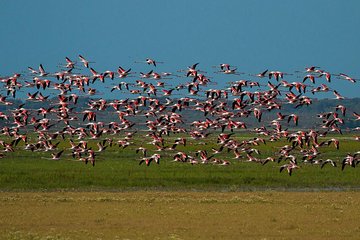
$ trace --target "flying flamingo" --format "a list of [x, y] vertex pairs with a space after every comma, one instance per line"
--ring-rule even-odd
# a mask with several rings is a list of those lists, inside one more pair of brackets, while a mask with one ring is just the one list
[[295, 169], [301, 168], [300, 167], [296, 165], [297, 164], [291, 161], [289, 164], [282, 165], [280, 168], [280, 172], [281, 172], [285, 169], [286, 169], [290, 177], [292, 175], [292, 171]]

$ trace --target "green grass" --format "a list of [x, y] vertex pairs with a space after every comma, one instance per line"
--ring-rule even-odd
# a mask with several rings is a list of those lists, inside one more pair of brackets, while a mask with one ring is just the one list
[[119, 160], [99, 161], [96, 167], [85, 166], [79, 163], [65, 162], [61, 161], [50, 163], [45, 160], [40, 160], [35, 163], [31, 160], [10, 160], [6, 162], [1, 162], [0, 179], [0, 189], [5, 190], [28, 190], [35, 189], [39, 190], [66, 189], [151, 189], [186, 189], [209, 190], [213, 189], [236, 190], [258, 188], [357, 188], [360, 179], [357, 169], [347, 169], [343, 172], [334, 168], [325, 168], [321, 171], [319, 167], [311, 166], [304, 166], [290, 177], [286, 173], [279, 174], [277, 163], [263, 166], [252, 163], [239, 163], [226, 167], [222, 166], [204, 165], [193, 166], [189, 165], [163, 162], [159, 165], [147, 166], [138, 166], [135, 161]]
[[[0, 160], [0, 189], [5, 191], [22, 190], [107, 190], [142, 190], [146, 189], [165, 190], [195, 190], [199, 191], [214, 190], [234, 191], [243, 190], [282, 189], [296, 190], [305, 189], [359, 189], [360, 176], [358, 168], [346, 168], [342, 172], [340, 166], [334, 168], [328, 165], [321, 169], [319, 165], [310, 165], [300, 164], [301, 168], [295, 171], [291, 177], [285, 173], [279, 173], [279, 166], [285, 163], [269, 163], [263, 166], [256, 163], [240, 161], [233, 159], [233, 154], [225, 151], [215, 157], [231, 160], [232, 164], [228, 166], [209, 165], [191, 165], [187, 163], [181, 163], [173, 162], [171, 158], [175, 151], [162, 153], [161, 164], [138, 165], [140, 155], [135, 154], [135, 149], [140, 143], [140, 138], [134, 138], [134, 145], [124, 149], [114, 146], [99, 154], [95, 167], [79, 162], [72, 161], [69, 150], [67, 150], [61, 160], [57, 161], [43, 159], [50, 156], [49, 152], [32, 152], [22, 150], [21, 143], [15, 153], [7, 153], [7, 157]], [[350, 140], [350, 136], [344, 136], [341, 140], [341, 146], [339, 151], [332, 147], [321, 147], [321, 159], [331, 158], [340, 161], [347, 153], [360, 150], [357, 142]], [[265, 158], [277, 152], [279, 147], [288, 144], [283, 141], [255, 147], [261, 151], [261, 155], [253, 155], [259, 158]], [[205, 146], [197, 145], [198, 141], [191, 141], [187, 147], [179, 146], [178, 150], [185, 150], [192, 153], [198, 149], [206, 149], [211, 153], [211, 147], [217, 147], [215, 136], [208, 140]], [[59, 149], [68, 147], [67, 141], [60, 144]], [[240, 138], [249, 139], [254, 136], [242, 134]], [[150, 154], [155, 152], [150, 150]]]

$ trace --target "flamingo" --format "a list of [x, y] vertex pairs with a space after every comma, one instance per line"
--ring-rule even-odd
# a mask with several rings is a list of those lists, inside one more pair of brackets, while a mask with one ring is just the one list
[[265, 76], [268, 71], [268, 69], [266, 69], [266, 70], [262, 72], [255, 75], [256, 76], [260, 78], [266, 77]]
[[317, 67], [318, 68], [320, 67], [314, 66], [310, 66], [312, 67], [307, 67], [305, 68], [306, 72], [315, 72]]
[[344, 97], [339, 94], [336, 90], [333, 90], [334, 95], [335, 95], [337, 100], [341, 100], [346, 99]]
[[199, 63], [197, 63], [193, 64], [194, 65], [188, 67], [187, 74], [186, 73], [187, 78], [189, 76], [197, 76], [197, 73], [196, 68]]
[[280, 172], [281, 172], [285, 169], [286, 169], [290, 177], [292, 175], [292, 171], [295, 169], [299, 169], [300, 167], [293, 162], [289, 162], [291, 163], [283, 165], [280, 168]]
[[86, 60], [83, 56], [79, 54], [78, 57], [79, 57], [81, 62], [83, 63], [84, 67], [89, 68], [89, 61]]
[[64, 151], [64, 150], [59, 151], [61, 152], [53, 153], [51, 154], [52, 158], [46, 158], [44, 159], [56, 160], [60, 160], [60, 158], [62, 154]]
[[146, 157], [147, 153], [147, 149], [143, 147], [140, 147], [136, 149], [136, 153], [139, 153], [141, 151], [144, 157]]
[[65, 59], [67, 63], [65, 66], [67, 68], [73, 69], [75, 66], [75, 62], [73, 62], [70, 58], [66, 57], [65, 58]]
[[339, 110], [341, 111], [343, 116], [345, 116], [346, 111], [346, 107], [343, 105], [339, 105], [341, 104], [338, 105], [335, 107], [336, 111]]
[[348, 81], [354, 83], [356, 83], [356, 80], [353, 78], [343, 73], [340, 73], [339, 76]]
[[354, 115], [356, 119], [354, 120], [359, 121], [360, 119], [360, 114], [359, 114], [355, 112], [353, 112], [353, 117]]
[[304, 82], [308, 79], [314, 84], [315, 84], [315, 76], [310, 74], [306, 75], [303, 79], [303, 83]]
[[331, 74], [328, 72], [326, 72], [322, 71], [319, 76], [319, 78], [325, 75], [325, 77], [327, 81], [327, 82], [331, 82]]
[[145, 60], [148, 65], [152, 65], [156, 67], [156, 63], [155, 60], [148, 58]]
[[31, 74], [33, 74], [37, 75], [38, 73], [38, 71], [37, 71], [31, 67], [28, 67], [28, 71], [29, 70]]
[[292, 118], [294, 123], [297, 127], [298, 124], [298, 122], [299, 118], [298, 115], [294, 114], [290, 114], [288, 117], [288, 124], [291, 120]]
[[358, 160], [356, 157], [357, 154], [347, 154], [347, 156], [343, 159], [342, 164], [342, 172], [347, 164], [348, 165], [354, 168], [355, 168], [359, 161]]
[[321, 165], [321, 170], [326, 164], [330, 164], [334, 167], [337, 167], [336, 162], [331, 159], [326, 159]]
[[119, 66], [117, 71], [119, 75], [120, 78], [124, 78], [128, 76], [130, 74], [131, 70], [131, 68], [127, 70], [124, 69], [120, 66]]
[[43, 77], [43, 76], [47, 76], [48, 75], [47, 71], [46, 73], [42, 64], [40, 64], [39, 67], [40, 76]]

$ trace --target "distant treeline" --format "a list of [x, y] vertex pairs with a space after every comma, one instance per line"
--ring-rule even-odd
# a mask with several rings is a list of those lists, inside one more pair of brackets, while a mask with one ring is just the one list
[[[340, 104], [347, 108], [345, 117], [342, 116], [340, 111], [338, 111], [339, 115], [344, 119], [344, 124], [340, 126], [343, 129], [359, 127], [360, 125], [360, 121], [354, 121], [353, 112], [360, 113], [360, 98], [350, 98], [342, 100], [330, 99], [312, 99], [312, 104], [308, 106], [303, 106], [296, 108], [292, 105], [284, 103], [281, 105], [281, 109], [277, 109], [269, 111], [264, 110], [261, 123], [257, 121], [252, 114], [245, 118], [246, 117], [239, 118], [239, 121], [245, 122], [248, 128], [251, 129], [262, 126], [271, 127], [270, 122], [277, 118], [276, 113], [280, 112], [284, 115], [295, 114], [299, 115], [299, 124], [297, 127], [300, 129], [317, 129], [322, 124], [322, 120], [317, 117], [319, 113], [332, 112], [336, 111], [336, 106]], [[47, 108], [53, 106], [56, 108], [57, 97], [45, 102], [41, 102], [14, 100], [12, 105], [0, 105], [0, 111], [12, 116], [10, 111], [23, 104], [26, 109], [29, 109], [34, 112], [34, 116], [40, 118], [41, 116], [36, 116], [36, 110], [42, 107]], [[206, 115], [202, 112], [189, 108], [177, 113], [182, 114], [186, 125], [190, 124], [194, 121], [201, 121], [208, 118], [213, 120], [215, 117], [210, 115]], [[99, 117], [98, 121], [109, 122], [118, 120], [116, 112], [112, 107], [108, 107], [107, 109], [98, 113]], [[92, 98], [86, 97], [80, 97], [75, 107], [74, 111], [79, 114], [79, 119], [76, 124], [82, 124], [82, 119], [81, 112], [89, 107], [88, 104]], [[144, 118], [140, 112], [139, 116], [132, 116], [128, 118], [137, 125], [137, 128], [144, 128]], [[8, 125], [8, 121], [5, 125], [6, 120], [2, 119], [0, 122], [0, 126]], [[228, 100], [228, 106], [231, 106], [232, 101]], [[159, 98], [160, 100], [165, 102], [165, 98]], [[108, 103], [114, 100], [107, 100]], [[286, 120], [283, 125], [286, 127]], [[7, 120], [11, 122], [11, 117]], [[60, 123], [58, 127], [63, 126]], [[172, 102], [176, 102], [175, 98]]]

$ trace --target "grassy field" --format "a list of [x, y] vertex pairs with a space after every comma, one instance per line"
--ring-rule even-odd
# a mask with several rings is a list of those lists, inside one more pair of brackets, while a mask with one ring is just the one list
[[139, 166], [135, 160], [126, 160], [122, 159], [101, 161], [94, 167], [76, 162], [57, 161], [51, 162], [43, 160], [22, 159], [24, 160], [10, 160], [2, 161], [0, 165], [0, 189], [5, 190], [56, 190], [65, 189], [70, 190], [74, 189], [81, 190], [139, 190], [143, 189], [162, 190], [189, 190], [193, 189], [200, 190], [224, 190], [231, 191], [273, 188], [278, 189], [303, 189], [310, 188], [333, 189], [359, 188], [360, 175], [356, 169], [349, 168], [342, 172], [339, 168], [328, 167], [321, 170], [319, 166], [309, 166], [305, 165], [290, 177], [285, 173], [279, 173], [279, 165], [275, 163], [270, 163], [264, 166], [253, 163], [235, 163], [229, 166], [199, 165], [195, 166], [164, 161], [159, 165]]
[[212, 192], [149, 192], [138, 191], [117, 193], [101, 192], [32, 192], [22, 193], [14, 192], [0, 193], [0, 210], [2, 216], [0, 222], [0, 239], [360, 239], [360, 233], [360, 192], [354, 192], [234, 192], [230, 193]]
[[[212, 147], [219, 148], [214, 137], [208, 139], [205, 145], [198, 141], [189, 141], [188, 147], [179, 146], [177, 150], [162, 152], [161, 164], [139, 165], [140, 155], [134, 152], [145, 141], [138, 137], [133, 139], [134, 145], [124, 149], [114, 146], [98, 154], [95, 167], [73, 160], [69, 150], [65, 150], [63, 157], [59, 160], [48, 160], [50, 152], [36, 152], [24, 151], [21, 142], [14, 153], [6, 153], [6, 157], [0, 160], [0, 239], [360, 239], [360, 227], [358, 220], [360, 216], [359, 169], [347, 167], [341, 172], [340, 161], [348, 153], [359, 151], [359, 143], [352, 140], [350, 135], [338, 136], [341, 141], [340, 150], [331, 147], [322, 147], [320, 159], [332, 158], [337, 161], [338, 167], [311, 165], [299, 162], [300, 168], [290, 177], [286, 172], [279, 173], [279, 167], [286, 162], [277, 163], [271, 162], [265, 165], [233, 159], [233, 155], [223, 152], [215, 157], [232, 161], [229, 166], [207, 164], [192, 165], [188, 163], [173, 162], [171, 156], [177, 151], [185, 151], [193, 155], [196, 150], [205, 149], [210, 152]], [[255, 147], [262, 153], [255, 156], [262, 159], [274, 155], [288, 142], [280, 141]], [[59, 144], [58, 149], [66, 149], [70, 146], [66, 141]], [[243, 134], [236, 139], [250, 139], [255, 136]], [[96, 141], [90, 141], [90, 145], [96, 150]], [[155, 153], [155, 148], [149, 148], [150, 154]], [[167, 141], [172, 142], [171, 136]]]
[[[56, 161], [45, 159], [50, 156], [50, 152], [33, 152], [21, 150], [21, 144], [16, 152], [8, 153], [6, 158], [0, 159], [0, 189], [8, 191], [35, 190], [117, 190], [196, 190], [200, 191], [213, 190], [236, 191], [240, 190], [285, 189], [345, 189], [359, 189], [360, 175], [357, 168], [348, 167], [341, 171], [340, 160], [349, 152], [360, 151], [359, 142], [351, 141], [349, 136], [344, 136], [341, 140], [341, 146], [339, 151], [332, 147], [322, 147], [320, 159], [332, 158], [338, 162], [338, 167], [334, 168], [328, 165], [321, 169], [319, 165], [300, 164], [301, 168], [295, 171], [291, 177], [285, 173], [279, 173], [279, 167], [286, 162], [276, 163], [271, 162], [263, 166], [261, 164], [233, 159], [233, 154], [224, 152], [215, 157], [230, 160], [232, 164], [228, 166], [221, 166], [209, 164], [192, 165], [187, 163], [173, 162], [171, 156], [177, 151], [194, 152], [198, 149], [207, 149], [210, 153], [212, 147], [218, 148], [215, 139], [210, 139], [206, 145], [198, 145], [196, 141], [190, 142], [187, 147], [180, 146], [174, 151], [161, 152], [162, 158], [160, 164], [138, 165], [141, 156], [135, 153], [136, 144], [124, 149], [114, 146], [98, 154], [95, 168], [80, 162], [73, 161], [69, 151], [65, 152], [61, 160]], [[275, 155], [279, 148], [287, 143], [283, 141], [257, 146], [262, 155], [253, 155], [259, 158], [264, 158]], [[65, 141], [58, 146], [59, 150], [69, 147]], [[150, 154], [155, 153], [154, 149], [150, 150]], [[133, 141], [139, 143], [139, 138]], [[247, 140], [250, 136], [244, 136]]]

